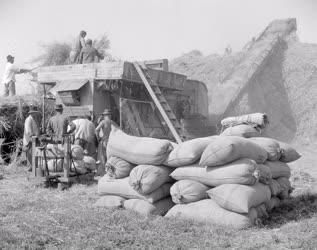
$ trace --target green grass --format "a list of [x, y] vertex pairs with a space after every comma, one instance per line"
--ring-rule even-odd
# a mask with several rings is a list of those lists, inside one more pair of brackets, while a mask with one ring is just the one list
[[209, 225], [176, 219], [167, 219], [160, 217], [146, 218], [122, 209], [116, 210], [101, 208], [95, 208], [91, 205], [98, 199], [96, 184], [86, 185], [76, 185], [66, 191], [60, 191], [56, 189], [46, 189], [40, 188], [26, 178], [26, 171], [21, 167], [10, 166], [0, 169], [0, 174], [4, 174], [4, 179], [0, 180], [0, 249], [112, 249], [116, 248], [135, 249], [223, 249], [316, 249], [317, 245], [317, 196], [306, 189], [299, 188], [303, 185], [313, 181], [301, 178], [295, 178], [294, 186], [297, 187], [293, 197], [272, 213], [270, 218], [264, 221], [262, 225], [245, 230], [236, 230], [215, 225]]

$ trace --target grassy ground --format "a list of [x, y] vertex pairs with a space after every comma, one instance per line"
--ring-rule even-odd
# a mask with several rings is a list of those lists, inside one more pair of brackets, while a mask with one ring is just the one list
[[135, 249], [218, 249], [222, 248], [241, 249], [317, 249], [317, 196], [308, 190], [314, 180], [308, 175], [298, 171], [293, 178], [293, 184], [296, 188], [292, 198], [273, 212], [270, 218], [261, 225], [247, 230], [237, 230], [216, 226], [212, 226], [174, 219], [168, 219], [156, 217], [146, 218], [125, 210], [111, 210], [103, 208], [95, 208], [91, 205], [99, 198], [96, 194], [96, 184], [86, 185], [77, 185], [66, 191], [39, 188], [27, 179], [25, 170], [21, 167], [0, 167], [0, 174], [4, 174], [4, 179], [0, 180], [0, 249], [112, 249], [116, 248]]

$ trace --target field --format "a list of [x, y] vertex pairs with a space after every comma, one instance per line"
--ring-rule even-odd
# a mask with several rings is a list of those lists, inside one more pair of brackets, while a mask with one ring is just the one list
[[236, 230], [215, 225], [208, 225], [176, 219], [171, 220], [159, 217], [146, 218], [125, 210], [111, 210], [103, 208], [94, 208], [93, 204], [98, 199], [96, 182], [85, 185], [76, 185], [66, 191], [60, 191], [56, 189], [45, 189], [37, 186], [27, 178], [28, 174], [25, 167], [14, 165], [0, 167], [0, 174], [3, 178], [0, 182], [0, 249], [139, 249], [224, 249], [317, 249], [317, 195], [313, 192], [314, 180], [309, 174], [299, 170], [293, 171], [292, 184], [296, 188], [290, 200], [284, 202], [282, 206], [274, 211], [269, 219], [265, 220], [262, 224], [246, 230]]

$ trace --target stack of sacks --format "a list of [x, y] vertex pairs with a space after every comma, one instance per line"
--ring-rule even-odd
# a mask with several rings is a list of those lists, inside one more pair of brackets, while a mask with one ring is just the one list
[[170, 177], [171, 169], [162, 165], [173, 148], [171, 144], [168, 140], [163, 140], [151, 138], [131, 136], [116, 128], [112, 128], [107, 147], [107, 152], [108, 160], [106, 166], [106, 175], [101, 178], [98, 183], [98, 194], [104, 196], [97, 203], [107, 207], [123, 207], [127, 209], [135, 211], [143, 215], [164, 215], [174, 204], [171, 199], [170, 194], [170, 190], [172, 178]]
[[[287, 163], [296, 160], [301, 156], [290, 145], [268, 138], [247, 138], [232, 136], [215, 136], [211, 138], [210, 144], [204, 150], [202, 154], [198, 165], [186, 166], [180, 167], [174, 170], [171, 176], [178, 181], [171, 187], [171, 193], [173, 200], [177, 205], [172, 208], [166, 215], [168, 217], [175, 216], [207, 223], [215, 223], [237, 228], [245, 228], [254, 224], [262, 217], [267, 217], [269, 212], [275, 207], [279, 206], [281, 200], [289, 197], [289, 194], [292, 190], [289, 180], [290, 174], [290, 169]], [[207, 194], [210, 199], [206, 199], [206, 192]]]
[[274, 199], [284, 199], [289, 198], [289, 194], [293, 191], [289, 180], [291, 173], [290, 168], [287, 163], [297, 160], [301, 157], [299, 153], [292, 147], [289, 144], [282, 142], [269, 138], [264, 138], [251, 138], [248, 139], [256, 143], [261, 146], [267, 151], [268, 155], [268, 159], [263, 165], [270, 169], [272, 175], [272, 179], [269, 183], [270, 190]]
[[222, 132], [221, 135], [226, 136], [239, 136], [247, 138], [260, 136], [262, 131], [267, 125], [269, 123], [267, 115], [262, 113], [253, 113], [255, 114], [241, 115], [243, 116], [234, 117], [230, 117], [226, 118], [221, 121], [222, 128]]
[[[257, 220], [258, 214], [256, 207], [269, 201], [271, 197], [270, 187], [266, 184], [271, 181], [271, 173], [267, 166], [262, 165], [267, 159], [267, 153], [264, 149], [253, 142], [241, 137], [229, 136], [214, 136], [208, 138], [208, 143], [201, 153], [199, 163], [192, 165], [179, 167], [172, 172], [171, 177], [179, 181], [171, 187], [171, 193], [173, 201], [178, 204], [167, 213], [167, 217], [175, 216], [210, 223], [214, 223], [231, 226], [238, 228], [244, 228], [254, 224]], [[227, 199], [233, 190], [237, 190], [241, 193], [236, 197], [243, 203], [245, 198], [249, 199], [242, 209], [229, 209], [225, 206]], [[218, 200], [212, 197], [220, 197]], [[213, 195], [212, 191], [217, 191]], [[191, 142], [189, 141], [182, 144]]]
[[[71, 148], [72, 163], [72, 167], [74, 168], [77, 173], [83, 174], [96, 170], [96, 162], [94, 158], [89, 156], [84, 156], [84, 151], [82, 147], [78, 145], [72, 145]], [[48, 166], [48, 170], [51, 172], [61, 172], [63, 171], [64, 159], [64, 149], [63, 145], [59, 144], [48, 144], [47, 149], [47, 156], [48, 160], [47, 162]]]

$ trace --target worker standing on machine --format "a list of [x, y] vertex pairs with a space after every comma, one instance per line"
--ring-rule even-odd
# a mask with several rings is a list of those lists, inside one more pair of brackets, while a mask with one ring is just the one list
[[[52, 117], [49, 119], [46, 132], [51, 138], [53, 142], [58, 144], [63, 143], [63, 139], [66, 134], [71, 133], [76, 129], [76, 125], [69, 120], [69, 117], [63, 115], [63, 108], [62, 104], [56, 104], [55, 107], [56, 114]], [[68, 125], [69, 127], [69, 131], [67, 131]]]
[[25, 153], [27, 162], [28, 170], [32, 170], [32, 136], [39, 136], [39, 128], [37, 122], [37, 117], [40, 113], [35, 107], [31, 107], [28, 113], [28, 116], [25, 120], [24, 126], [23, 145], [23, 150]]

